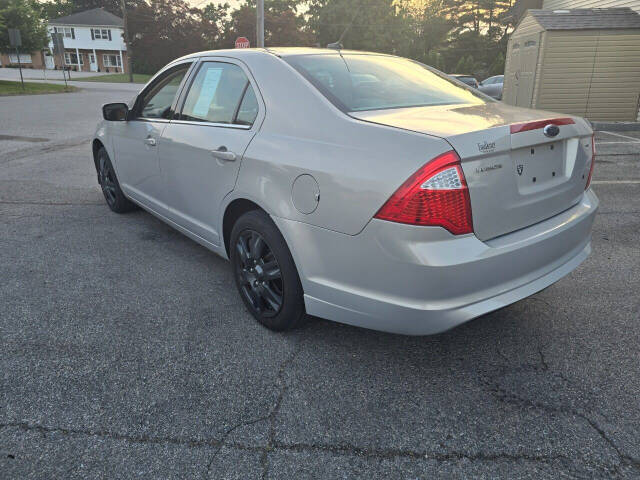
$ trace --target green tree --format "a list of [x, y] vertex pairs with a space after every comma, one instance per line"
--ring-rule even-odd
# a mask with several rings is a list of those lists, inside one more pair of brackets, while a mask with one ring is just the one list
[[153, 73], [173, 59], [194, 52], [216, 48], [220, 33], [218, 25], [209, 18], [204, 18], [202, 10], [190, 6], [183, 0], [152, 0], [149, 2], [141, 1], [129, 13], [128, 22], [133, 53], [132, 58], [134, 71], [140, 73]]
[[319, 45], [323, 46], [338, 41], [342, 35], [342, 43], [345, 48], [390, 53], [400, 53], [406, 51], [410, 34], [409, 23], [410, 19], [405, 8], [394, 0], [310, 0], [308, 13], [309, 17], [308, 24]]
[[[442, 60], [436, 49], [446, 45], [449, 34], [454, 27], [454, 23], [443, 14], [443, 8], [444, 0], [426, 0], [421, 3], [414, 0], [405, 0], [399, 3], [404, 10], [408, 32], [402, 36], [402, 41], [407, 47], [399, 50], [399, 54], [428, 64], [436, 68], [442, 67]], [[438, 66], [432, 62], [438, 61]]]
[[22, 52], [30, 52], [41, 50], [47, 46], [48, 42], [48, 36], [46, 26], [39, 16], [39, 11], [35, 7], [35, 3], [27, 0], [0, 0], [0, 50], [7, 51], [14, 51], [10, 45], [8, 31], [9, 28], [16, 28], [20, 30], [22, 43], [20, 50]]
[[41, 18], [45, 20], [58, 18], [69, 15], [74, 12], [75, 6], [71, 0], [54, 0], [48, 2], [36, 3]]
[[[265, 46], [307, 46], [311, 44], [313, 38], [306, 29], [306, 23], [304, 18], [299, 12], [299, 7], [303, 2], [299, 0], [265, 0]], [[256, 46], [256, 0], [246, 0], [239, 7], [230, 13], [230, 20], [226, 23], [224, 38], [220, 45], [224, 48], [233, 48], [235, 39], [240, 36], [244, 36], [249, 39], [251, 46]]]

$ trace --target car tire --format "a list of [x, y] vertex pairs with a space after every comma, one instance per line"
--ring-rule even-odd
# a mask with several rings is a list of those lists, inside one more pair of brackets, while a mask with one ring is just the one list
[[244, 304], [257, 321], [271, 330], [282, 331], [293, 329], [301, 324], [305, 315], [302, 285], [292, 257], [284, 238], [270, 217], [262, 210], [253, 210], [244, 214], [235, 222], [230, 237], [230, 258], [237, 287]]
[[112, 211], [116, 213], [124, 213], [137, 209], [136, 205], [125, 197], [121, 189], [112, 164], [108, 155], [104, 148], [99, 149], [96, 159], [96, 165], [98, 176], [98, 181], [100, 185], [107, 204]]

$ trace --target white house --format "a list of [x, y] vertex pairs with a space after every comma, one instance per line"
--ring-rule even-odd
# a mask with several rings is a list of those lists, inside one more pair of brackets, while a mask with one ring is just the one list
[[[79, 71], [126, 72], [126, 46], [123, 35], [124, 31], [122, 19], [100, 8], [96, 8], [48, 21], [48, 29], [50, 33], [60, 33], [64, 35], [64, 59], [56, 58], [45, 53], [45, 67], [50, 68], [60, 68], [63, 60], [64, 65]], [[49, 47], [53, 52], [53, 41]]]

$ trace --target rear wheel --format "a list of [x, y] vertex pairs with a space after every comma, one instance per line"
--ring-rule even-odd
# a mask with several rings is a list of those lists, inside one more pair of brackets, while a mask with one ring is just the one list
[[102, 148], [98, 151], [97, 158], [98, 180], [107, 204], [111, 210], [117, 213], [125, 213], [135, 209], [136, 205], [127, 199], [122, 192], [113, 167], [105, 148]]
[[300, 324], [304, 316], [303, 292], [299, 277], [289, 250], [283, 237], [268, 215], [261, 211], [255, 210], [244, 214], [236, 222], [232, 230], [230, 240], [230, 253], [236, 284], [243, 301], [253, 316], [267, 328], [278, 331], [289, 330]]

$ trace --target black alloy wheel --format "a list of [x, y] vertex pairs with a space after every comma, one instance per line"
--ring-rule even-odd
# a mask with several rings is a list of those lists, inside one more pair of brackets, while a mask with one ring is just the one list
[[236, 249], [240, 260], [236, 266], [236, 274], [240, 278], [241, 292], [250, 304], [256, 314], [267, 317], [275, 316], [280, 312], [284, 299], [284, 295], [281, 270], [278, 262], [264, 238], [258, 232], [251, 230], [244, 230], [239, 236], [236, 242]]
[[239, 217], [233, 226], [229, 241], [229, 252], [236, 284], [243, 302], [254, 318], [271, 330], [280, 331], [292, 329], [299, 325], [305, 317], [303, 290], [297, 270], [290, 251], [284, 238], [270, 216], [261, 210], [251, 210]]
[[106, 155], [101, 155], [99, 159], [99, 182], [108, 206], [113, 209], [113, 208], [117, 201], [116, 194], [116, 187], [115, 174], [112, 167], [108, 161]]
[[96, 165], [98, 177], [98, 181], [100, 185], [107, 204], [112, 211], [118, 213], [125, 213], [136, 209], [137, 207], [134, 203], [127, 199], [121, 189], [114, 169], [109, 157], [105, 149], [101, 148], [97, 153], [96, 161]]

